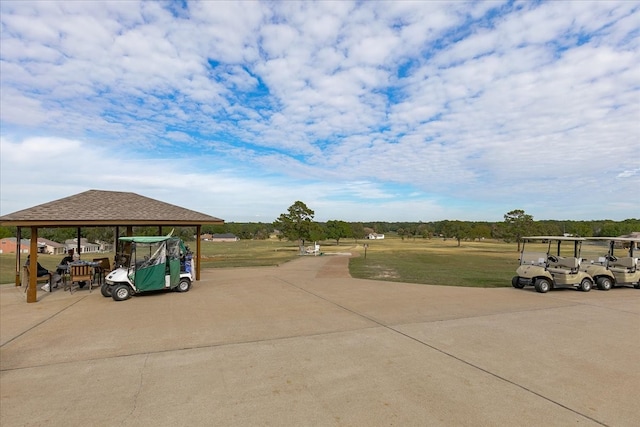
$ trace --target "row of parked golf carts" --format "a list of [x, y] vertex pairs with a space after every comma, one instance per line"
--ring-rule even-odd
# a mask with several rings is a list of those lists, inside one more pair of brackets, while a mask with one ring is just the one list
[[601, 290], [608, 290], [616, 286], [631, 286], [640, 290], [640, 269], [638, 258], [640, 243], [640, 238], [591, 237], [587, 238], [556, 236], [523, 237], [523, 245], [517, 275], [512, 278], [512, 286], [521, 289], [527, 286], [533, 286], [537, 292], [545, 293], [552, 289], [562, 287], [574, 287], [587, 293], [595, 286]]

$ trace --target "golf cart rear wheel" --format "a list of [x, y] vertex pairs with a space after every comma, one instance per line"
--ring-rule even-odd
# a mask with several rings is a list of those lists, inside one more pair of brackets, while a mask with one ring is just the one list
[[111, 286], [108, 284], [106, 283], [101, 286], [101, 294], [105, 297], [110, 297], [112, 296], [111, 291]]
[[597, 285], [598, 289], [607, 291], [611, 289], [612, 287], [612, 280], [608, 277], [601, 277], [597, 279]]
[[185, 292], [189, 291], [191, 285], [191, 281], [189, 279], [185, 278], [181, 278], [176, 289], [179, 292]]
[[127, 299], [131, 297], [131, 289], [128, 285], [124, 285], [122, 284], [120, 285], [116, 285], [112, 290], [112, 298], [116, 301], [122, 301]]
[[520, 289], [524, 288], [524, 284], [520, 283], [519, 276], [514, 276], [512, 279], [512, 286], [515, 288]]
[[551, 284], [548, 279], [543, 278], [541, 278], [536, 280], [534, 286], [537, 292], [541, 293], [545, 293], [548, 292], [551, 288]]
[[581, 282], [579, 287], [581, 291], [585, 292], [589, 292], [590, 291], [592, 287], [592, 283], [590, 279], [584, 278]]

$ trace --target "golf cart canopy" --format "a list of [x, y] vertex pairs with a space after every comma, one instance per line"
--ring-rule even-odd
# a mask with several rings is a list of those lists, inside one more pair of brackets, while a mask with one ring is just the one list
[[585, 238], [580, 237], [558, 236], [529, 236], [527, 237], [522, 237], [523, 240], [545, 240], [566, 241], [585, 241]]
[[186, 253], [187, 249], [184, 242], [180, 238], [173, 236], [171, 232], [169, 235], [163, 236], [125, 236], [119, 237], [119, 240], [123, 242], [130, 242], [138, 244], [143, 244], [150, 245], [159, 244], [171, 241], [177, 241], [179, 249], [182, 253]]
[[640, 242], [640, 238], [636, 237], [588, 237], [585, 239], [590, 240], [610, 241], [619, 242]]

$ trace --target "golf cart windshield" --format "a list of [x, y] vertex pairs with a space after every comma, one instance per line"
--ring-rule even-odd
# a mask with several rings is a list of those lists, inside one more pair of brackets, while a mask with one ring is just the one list
[[586, 242], [583, 245], [581, 254], [583, 261], [590, 264], [605, 265], [607, 264], [610, 243], [608, 239], [604, 238], [588, 238]]
[[593, 264], [608, 266], [613, 262], [614, 266], [618, 259], [624, 260], [628, 257], [628, 262], [632, 265], [638, 263], [632, 259], [637, 258], [637, 251], [634, 255], [634, 250], [640, 241], [640, 239], [619, 237], [588, 237], [586, 243], [583, 247], [583, 259]]
[[546, 264], [549, 256], [552, 255], [564, 258], [579, 258], [582, 242], [586, 239], [577, 237], [555, 236], [532, 236], [522, 238], [524, 244], [520, 259], [520, 264], [537, 265], [542, 266]]

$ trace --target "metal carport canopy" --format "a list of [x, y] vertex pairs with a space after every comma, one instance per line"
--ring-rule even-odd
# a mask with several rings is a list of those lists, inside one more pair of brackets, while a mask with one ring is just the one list
[[[30, 253], [33, 257], [33, 265], [37, 264], [37, 248], [38, 228], [44, 228], [127, 227], [127, 235], [132, 235], [132, 226], [148, 226], [169, 227], [176, 226], [196, 228], [196, 280], [200, 280], [200, 237], [202, 225], [223, 224], [224, 220], [219, 218], [129, 192], [90, 190], [6, 215], [0, 216], [0, 225], [18, 227], [18, 242], [20, 238], [20, 228], [31, 227], [31, 244]], [[27, 302], [37, 302], [36, 275], [31, 275], [27, 292]], [[16, 250], [16, 287], [20, 282], [20, 251]]]

